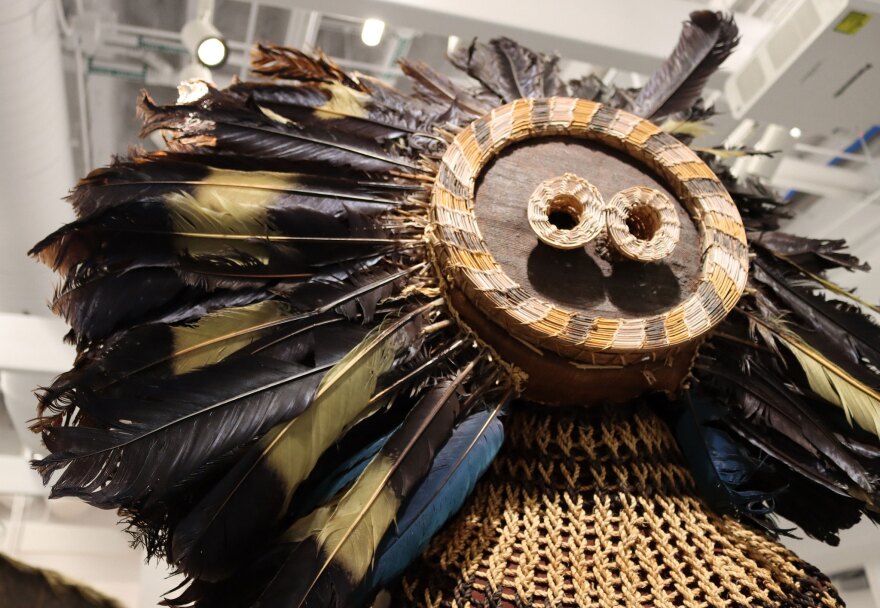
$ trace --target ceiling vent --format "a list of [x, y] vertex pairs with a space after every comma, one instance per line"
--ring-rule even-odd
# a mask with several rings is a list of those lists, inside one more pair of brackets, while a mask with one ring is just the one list
[[872, 93], [880, 89], [880, 3], [873, 0], [803, 0], [795, 5], [756, 49], [750, 60], [728, 78], [725, 88], [734, 117], [752, 119], [805, 129], [812, 133], [829, 133], [838, 128], [860, 131], [877, 122], [876, 104], [872, 103]]

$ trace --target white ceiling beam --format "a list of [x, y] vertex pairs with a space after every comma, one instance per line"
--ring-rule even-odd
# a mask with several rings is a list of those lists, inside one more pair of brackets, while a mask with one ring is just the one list
[[878, 187], [873, 175], [846, 168], [826, 165], [808, 160], [787, 157], [782, 159], [771, 179], [772, 186], [783, 189], [792, 189], [802, 192], [833, 198], [842, 203], [864, 199]]
[[[506, 0], [336, 0], [298, 0], [297, 7], [361, 18], [380, 18], [395, 27], [404, 27], [431, 34], [459, 36], [463, 41], [475, 36], [484, 39], [505, 35], [537, 50], [559, 52], [566, 58], [643, 73], [651, 73], [675, 46], [683, 20], [698, 6], [685, 0], [563, 0], [512, 3]], [[737, 21], [742, 34], [739, 55], [745, 58], [770, 29], [770, 23], [738, 14]], [[290, 0], [260, 0], [261, 4], [289, 8]], [[734, 56], [724, 68], [731, 71], [740, 59]]]

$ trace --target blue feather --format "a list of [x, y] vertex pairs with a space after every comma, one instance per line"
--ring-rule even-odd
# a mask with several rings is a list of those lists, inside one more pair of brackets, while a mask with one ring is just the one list
[[365, 593], [375, 591], [400, 575], [405, 569], [425, 548], [431, 539], [453, 514], [459, 510], [500, 449], [504, 436], [503, 425], [493, 411], [481, 411], [470, 416], [458, 425], [450, 438], [435, 458], [432, 469], [400, 512], [396, 526], [390, 530], [379, 546], [375, 566], [362, 587]]
[[776, 493], [747, 487], [763, 464], [749, 455], [740, 443], [721, 427], [724, 414], [723, 408], [695, 389], [687, 395], [675, 426], [675, 435], [680, 448], [688, 464], [700, 495], [712, 508], [721, 513], [733, 513], [752, 517], [767, 525], [764, 516], [773, 510], [773, 500]]
[[328, 475], [311, 490], [306, 497], [296, 504], [295, 514], [307, 514], [316, 508], [329, 502], [344, 488], [357, 479], [372, 459], [382, 448], [397, 428], [397, 426], [342, 462], [332, 473]]

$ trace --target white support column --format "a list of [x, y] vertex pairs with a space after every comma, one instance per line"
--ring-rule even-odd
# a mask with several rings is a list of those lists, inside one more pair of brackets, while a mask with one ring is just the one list
[[37, 412], [37, 401], [33, 392], [37, 387], [49, 385], [55, 374], [43, 372], [13, 372], [0, 370], [0, 392], [17, 436], [21, 445], [32, 453], [45, 452], [40, 436], [32, 432], [29, 428], [29, 421], [35, 417]]
[[47, 386], [57, 374], [70, 368], [74, 357], [74, 349], [62, 341], [67, 328], [62, 321], [53, 318], [0, 312], [0, 392], [21, 444], [33, 452], [38, 452], [43, 449], [39, 436], [29, 431], [28, 422], [36, 416], [36, 400], [33, 391], [40, 386]]
[[0, 311], [44, 313], [46, 300], [52, 289], [51, 273], [26, 257], [26, 250], [72, 215], [61, 200], [73, 183], [73, 167], [60, 40], [54, 1], [36, 0], [3, 0], [0, 22], [0, 83], [0, 130], [4, 142], [0, 149], [0, 212], [3, 218], [0, 222]]

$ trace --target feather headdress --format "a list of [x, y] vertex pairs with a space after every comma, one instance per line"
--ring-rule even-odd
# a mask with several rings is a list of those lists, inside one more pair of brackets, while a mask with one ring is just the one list
[[[711, 115], [699, 103], [700, 89], [737, 43], [736, 25], [720, 13], [694, 12], [671, 56], [640, 91], [618, 91], [588, 77], [568, 84], [560, 79], [556, 57], [533, 52], [506, 38], [469, 45], [452, 61], [480, 84], [466, 89], [422, 63], [401, 62], [414, 92], [408, 95], [368, 77], [346, 73], [326, 57], [269, 45], [257, 46], [251, 62], [260, 79], [219, 90], [202, 83], [199, 98], [163, 107], [144, 94], [140, 102], [145, 134], [159, 130], [168, 144], [165, 152], [136, 152], [86, 176], [69, 196], [79, 218], [41, 241], [30, 253], [62, 275], [52, 308], [69, 322], [78, 353], [74, 366], [41, 392], [37, 423], [51, 455], [35, 463], [56, 496], [74, 496], [125, 516], [137, 541], [187, 575], [190, 586], [168, 604], [203, 606], [353, 606], [365, 604], [406, 566], [466, 499], [502, 444], [504, 407], [521, 389], [522, 378], [464, 325], [441, 296], [445, 280], [428, 254], [429, 196], [451, 138], [478, 117], [519, 98], [580, 97], [653, 118], [675, 115], [696, 123]], [[834, 543], [838, 531], [880, 511], [880, 332], [849, 294], [823, 277], [828, 268], [865, 269], [836, 241], [817, 241], [776, 232], [780, 203], [760, 184], [738, 182], [713, 159], [708, 159], [742, 214], [753, 258], [747, 293], [703, 345], [693, 368], [694, 388], [663, 410], [711, 507], [755, 521], [772, 531], [772, 513], [784, 515], [812, 535]], [[828, 507], [820, 521], [811, 511], [815, 499]]]

